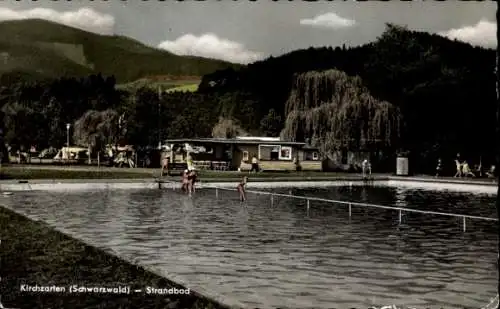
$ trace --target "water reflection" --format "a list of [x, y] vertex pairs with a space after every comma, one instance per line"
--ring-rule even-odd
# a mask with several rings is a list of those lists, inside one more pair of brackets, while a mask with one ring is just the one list
[[[198, 190], [192, 198], [169, 190], [144, 190], [140, 191], [105, 191], [91, 193], [63, 193], [29, 192], [12, 195], [2, 201], [30, 216], [37, 216], [77, 237], [97, 246], [111, 248], [124, 257], [181, 279], [194, 289], [201, 287], [215, 292], [228, 300], [237, 300], [249, 307], [272, 308], [280, 307], [301, 308], [364, 307], [393, 303], [419, 307], [482, 307], [496, 292], [496, 225], [483, 222], [471, 222], [465, 235], [455, 219], [417, 214], [406, 214], [406, 228], [397, 227], [397, 212], [353, 207], [351, 223], [346, 206], [315, 201], [311, 203], [308, 216], [305, 201], [277, 197], [272, 207], [268, 196], [249, 194], [247, 202], [239, 203], [232, 192], [221, 192], [217, 200], [212, 190]], [[405, 207], [492, 216], [494, 208], [494, 197], [392, 189], [361, 187], [341, 187], [328, 190], [293, 189], [295, 194], [324, 197], [332, 199], [366, 201], [399, 207], [406, 202]]]
[[250, 215], [248, 209], [247, 204], [243, 202], [242, 201], [239, 205], [238, 210], [234, 223], [238, 228], [239, 226], [239, 234], [242, 235], [248, 235], [249, 231], [249, 225]]
[[407, 190], [403, 188], [395, 188], [395, 206], [399, 207], [406, 208], [408, 204], [406, 203], [407, 196], [406, 194]]

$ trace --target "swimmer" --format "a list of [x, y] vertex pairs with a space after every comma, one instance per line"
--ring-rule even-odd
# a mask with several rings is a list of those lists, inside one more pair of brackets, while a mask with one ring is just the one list
[[248, 178], [249, 177], [245, 176], [241, 179], [243, 180], [238, 184], [237, 189], [237, 190], [239, 193], [240, 197], [240, 201], [245, 201], [246, 199], [246, 194], [245, 189], [247, 182]]

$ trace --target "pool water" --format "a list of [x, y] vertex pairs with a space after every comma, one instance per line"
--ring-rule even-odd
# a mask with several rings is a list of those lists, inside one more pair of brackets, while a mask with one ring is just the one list
[[[497, 222], [468, 220], [466, 233], [462, 232], [462, 219], [415, 213], [404, 213], [399, 226], [397, 211], [353, 207], [351, 219], [346, 205], [312, 201], [308, 212], [303, 200], [275, 196], [271, 206], [270, 196], [249, 194], [246, 202], [240, 203], [236, 192], [219, 190], [218, 199], [213, 189], [200, 189], [191, 199], [178, 191], [166, 190], [119, 190], [51, 192], [47, 191], [19, 192], [1, 199], [0, 204], [47, 223], [86, 242], [102, 248], [110, 248], [119, 255], [205, 293], [219, 295], [227, 304], [255, 308], [356, 308], [394, 304], [406, 307], [480, 308], [496, 295]], [[281, 189], [272, 191], [340, 200], [366, 202], [385, 205], [490, 217], [496, 217], [495, 196], [450, 192], [394, 189], [383, 187], [337, 187], [329, 189]]]

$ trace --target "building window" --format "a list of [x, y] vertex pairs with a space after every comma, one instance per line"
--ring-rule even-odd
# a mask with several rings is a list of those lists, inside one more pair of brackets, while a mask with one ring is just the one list
[[290, 147], [284, 147], [282, 146], [279, 153], [279, 159], [282, 160], [291, 160], [292, 158], [292, 148]]
[[249, 155], [248, 151], [243, 151], [243, 161], [248, 161], [249, 159]]
[[312, 159], [315, 160], [319, 160], [319, 156], [318, 152], [313, 152], [312, 155]]
[[259, 154], [258, 156], [260, 160], [279, 160], [280, 150], [280, 146], [278, 145], [259, 145]]
[[273, 145], [259, 145], [259, 159], [264, 160], [292, 160], [292, 147], [287, 146]]

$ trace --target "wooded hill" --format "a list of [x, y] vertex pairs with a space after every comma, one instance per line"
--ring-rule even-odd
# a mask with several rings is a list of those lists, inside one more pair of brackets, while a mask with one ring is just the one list
[[[157, 146], [158, 138], [228, 136], [236, 134], [262, 134], [278, 136], [282, 134], [295, 139], [315, 138], [328, 147], [365, 147], [361, 140], [372, 139], [384, 141], [382, 146], [390, 149], [393, 154], [398, 150], [411, 150], [413, 165], [432, 171], [439, 156], [448, 164], [458, 151], [474, 165], [482, 154], [484, 166], [493, 162], [496, 108], [495, 103], [495, 51], [449, 40], [437, 35], [413, 31], [389, 24], [386, 31], [372, 43], [350, 48], [340, 47], [309, 48], [237, 68], [223, 69], [204, 75], [198, 91], [193, 93], [164, 93], [159, 97], [157, 91], [145, 88], [130, 92], [116, 90], [114, 77], [95, 75], [82, 79], [61, 79], [48, 83], [19, 84], [14, 87], [0, 87], [0, 105], [4, 114], [5, 134], [8, 144], [26, 147], [31, 144], [61, 146], [65, 141], [65, 123], [89, 123], [88, 132], [79, 133], [81, 143], [101, 144], [118, 136], [133, 144]], [[116, 126], [103, 125], [102, 122], [118, 123], [118, 115], [125, 115], [126, 130], [117, 131]], [[108, 66], [105, 71], [117, 76], [122, 68]], [[335, 126], [338, 121], [346, 122], [341, 127]], [[39, 127], [27, 128], [25, 122]], [[95, 63], [106, 63], [99, 58]]]
[[5, 83], [13, 79], [30, 80], [37, 79], [67, 77], [83, 77], [93, 74], [101, 73], [105, 76], [114, 76], [118, 83], [131, 82], [147, 76], [164, 75], [187, 76], [201, 76], [219, 69], [238, 66], [223, 61], [189, 56], [179, 56], [163, 50], [147, 46], [133, 39], [119, 35], [109, 36], [96, 34], [71, 27], [44, 20], [34, 19], [6, 21], [0, 22], [0, 81]]
[[[353, 77], [358, 76], [371, 95], [379, 100], [386, 101], [400, 109], [404, 123], [398, 148], [409, 150], [434, 164], [437, 157], [452, 157], [458, 152], [470, 155], [476, 162], [481, 154], [485, 157], [494, 153], [495, 101], [495, 51], [448, 39], [437, 35], [409, 30], [405, 28], [388, 24], [385, 32], [372, 43], [350, 48], [340, 47], [311, 48], [292, 52], [282, 56], [254, 63], [239, 70], [228, 69], [205, 75], [199, 88], [200, 92], [224, 94], [244, 93], [254, 101], [252, 105], [257, 113], [256, 117], [262, 119], [271, 111], [279, 121], [274, 134], [278, 135], [284, 126], [285, 106], [299, 73], [336, 69]], [[243, 128], [252, 128], [256, 125], [242, 121]]]

